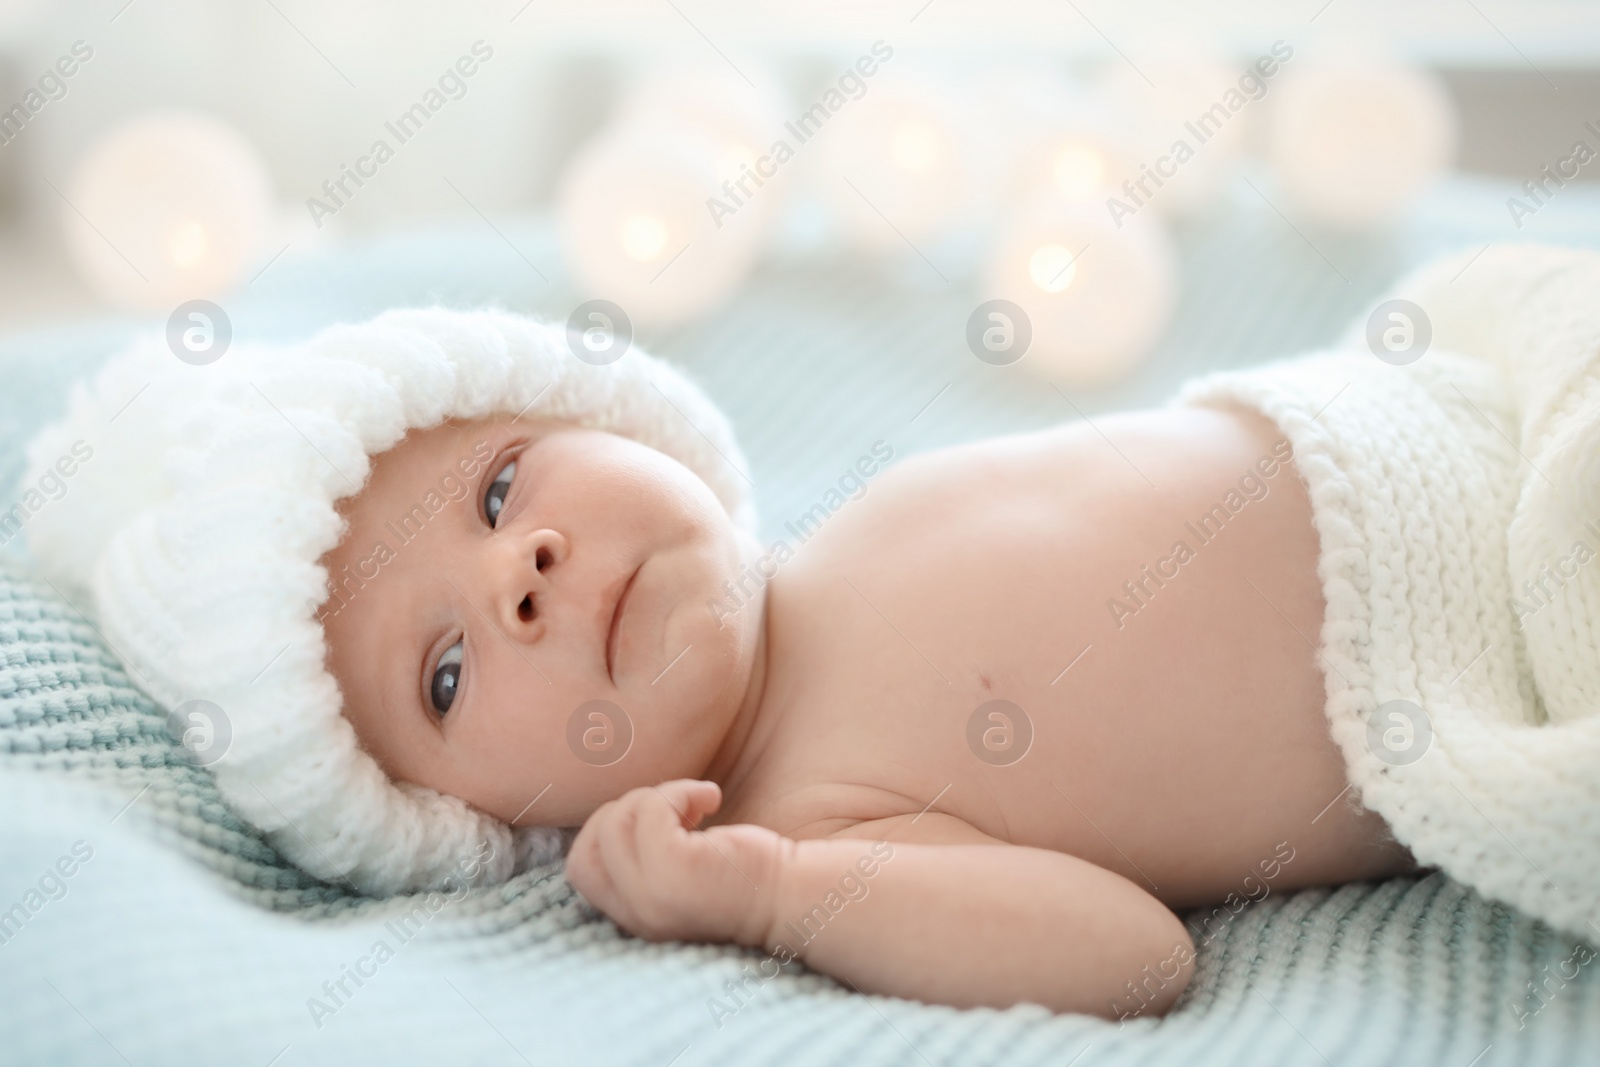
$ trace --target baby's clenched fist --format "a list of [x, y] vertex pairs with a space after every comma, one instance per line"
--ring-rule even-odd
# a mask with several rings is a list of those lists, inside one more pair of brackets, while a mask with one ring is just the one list
[[721, 790], [714, 782], [679, 778], [657, 786], [637, 788], [597, 809], [578, 833], [567, 859], [567, 878], [580, 894], [630, 933], [649, 940], [730, 941], [761, 948], [770, 926], [783, 860], [793, 843], [767, 828], [744, 824], [695, 829], [701, 820], [721, 807]]

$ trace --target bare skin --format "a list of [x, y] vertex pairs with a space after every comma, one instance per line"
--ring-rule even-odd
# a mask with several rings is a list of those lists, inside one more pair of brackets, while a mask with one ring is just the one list
[[[583, 825], [567, 862], [573, 886], [627, 930], [648, 939], [727, 940], [797, 958], [862, 990], [961, 1006], [1035, 1004], [1114, 1017], [1165, 1012], [1191, 977], [1194, 939], [1172, 909], [1413, 870], [1379, 817], [1355, 804], [1323, 716], [1324, 680], [1315, 649], [1324, 610], [1309, 500], [1277, 427], [1253, 413], [1178, 408], [1126, 414], [934, 452], [893, 464], [755, 582], [743, 568], [766, 551], [737, 534], [704, 484], [668, 457], [610, 434], [502, 418], [417, 432], [377, 459], [369, 485], [341, 503], [350, 531], [325, 561], [332, 575], [372, 574], [324, 619], [332, 669], [359, 737], [391, 776], [446, 792], [520, 825]], [[447, 473], [467, 471], [462, 493], [404, 545], [390, 526]], [[493, 529], [481, 501], [509, 457], [518, 461]], [[620, 725], [597, 699], [621, 708], [633, 740], [612, 763]], [[460, 638], [461, 666], [437, 672], [436, 658]], [[742, 578], [750, 599], [728, 597], [725, 583]], [[613, 640], [610, 620], [622, 588], [628, 587]]]

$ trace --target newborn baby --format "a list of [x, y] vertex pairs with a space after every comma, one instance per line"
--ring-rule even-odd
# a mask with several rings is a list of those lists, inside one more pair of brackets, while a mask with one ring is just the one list
[[647, 938], [728, 941], [770, 951], [761, 978], [795, 957], [857, 989], [956, 1005], [1038, 1004], [1123, 1018], [1167, 1010], [1190, 979], [1196, 950], [1265, 893], [1431, 868], [1572, 938], [1600, 930], [1600, 567], [1600, 253], [1494, 245], [1420, 267], [1331, 349], [1190, 380], [1166, 406], [896, 460], [886, 445], [861, 456], [856, 499], [829, 501], [797, 544], [761, 545], [731, 423], [689, 379], [638, 350], [600, 359], [583, 335], [505, 312], [402, 308], [286, 346], [240, 342], [210, 365], [190, 364], [156, 334], [106, 363], [31, 444], [23, 485], [73, 487], [12, 509], [42, 574], [70, 597], [91, 597], [96, 627], [234, 812], [281, 858], [339, 891], [378, 896], [498, 882], [559, 857], [560, 828], [576, 828], [566, 871], [579, 892], [628, 930]]
[[[736, 528], [705, 482], [671, 457], [623, 436], [525, 417], [448, 422], [417, 432], [376, 458], [369, 482], [338, 505], [349, 531], [324, 561], [332, 578], [381, 565], [382, 576], [324, 609], [329, 663], [360, 741], [392, 778], [455, 796], [513, 825], [579, 826], [566, 869], [575, 889], [629, 932], [653, 940], [730, 941], [801, 961], [859, 990], [961, 1006], [1035, 1004], [1114, 1017], [1166, 1011], [1192, 976], [1195, 937], [1171, 909], [1415, 869], [1380, 817], [1354, 803], [1324, 713], [1318, 530], [1287, 439], [1269, 419], [1244, 410], [1170, 406], [932, 452], [897, 462], [775, 567], [748, 569], [762, 550]], [[394, 545], [401, 517], [451, 471], [471, 489], [375, 562], [373, 545]], [[581, 758], [581, 747], [614, 743], [628, 737], [622, 757]]]

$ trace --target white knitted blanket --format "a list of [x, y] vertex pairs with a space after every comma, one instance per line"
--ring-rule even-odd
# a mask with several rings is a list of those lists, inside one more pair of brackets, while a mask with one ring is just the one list
[[[1413, 357], [1431, 324], [1431, 345], [1410, 364], [1377, 357], [1358, 333], [1333, 353], [1198, 379], [1183, 388], [1174, 403], [1248, 406], [1274, 419], [1292, 442], [1321, 537], [1320, 577], [1327, 602], [1320, 643], [1331, 731], [1345, 757], [1354, 798], [1381, 814], [1417, 859], [1576, 936], [1600, 937], [1600, 563], [1600, 310], [1600, 254], [1533, 246], [1497, 246], [1429, 266], [1398, 286], [1394, 296], [1412, 301]], [[1406, 326], [1384, 314], [1377, 330]]]

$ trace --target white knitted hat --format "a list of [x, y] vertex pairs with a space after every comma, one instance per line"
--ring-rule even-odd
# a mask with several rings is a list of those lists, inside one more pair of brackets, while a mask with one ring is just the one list
[[[143, 338], [73, 390], [67, 415], [30, 442], [24, 486], [65, 483], [64, 495], [46, 500], [26, 518], [27, 545], [40, 570], [95, 621], [136, 682], [168, 710], [200, 698], [223, 710], [217, 728], [232, 734], [210, 767], [225, 799], [289, 859], [319, 878], [345, 881], [372, 895], [504, 879], [524, 864], [559, 854], [556, 830], [518, 831], [456, 798], [386, 778], [344, 717], [339, 686], [324, 666], [325, 638], [315, 612], [328, 596], [328, 574], [317, 560], [340, 542], [344, 524], [333, 504], [365, 484], [373, 456], [395, 446], [409, 430], [502, 414], [568, 422], [629, 437], [680, 461], [708, 484], [738, 527], [754, 532], [754, 508], [733, 465], [744, 463], [728, 421], [701, 391], [671, 367], [634, 349], [605, 366], [577, 359], [562, 328], [499, 311], [392, 310], [362, 325], [330, 327], [302, 345], [235, 344], [215, 363], [195, 365], [179, 360], [162, 335]], [[494, 846], [493, 859], [479, 867], [484, 841]]]

